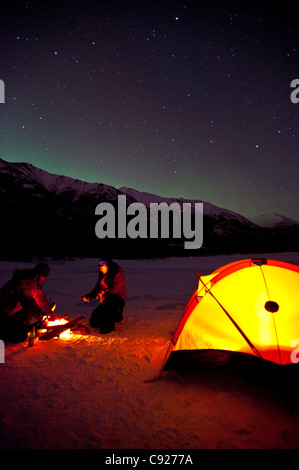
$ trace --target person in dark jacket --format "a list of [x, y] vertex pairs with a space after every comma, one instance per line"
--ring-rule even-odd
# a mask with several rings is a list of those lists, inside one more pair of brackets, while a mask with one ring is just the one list
[[40, 309], [44, 311], [48, 318], [54, 318], [53, 312], [57, 305], [51, 300], [49, 302], [43, 290], [43, 286], [46, 280], [50, 273], [50, 266], [46, 263], [38, 263], [33, 269], [33, 273], [36, 277], [36, 289], [34, 293], [34, 298]]
[[34, 269], [24, 269], [22, 270], [15, 270], [12, 277], [0, 290], [0, 338], [4, 340], [16, 343], [22, 342], [26, 340], [28, 332], [32, 326], [32, 323], [41, 322], [47, 315], [46, 311], [40, 307], [36, 299], [39, 290], [38, 283], [38, 275]]
[[126, 279], [123, 272], [123, 268], [113, 261], [100, 259], [98, 264], [99, 270], [99, 274], [98, 279], [94, 287], [91, 291], [80, 298], [80, 300], [87, 302], [97, 299], [99, 299], [99, 304], [97, 308], [93, 310], [90, 320], [90, 326], [100, 328], [100, 334], [107, 334], [114, 330], [115, 324], [123, 319], [123, 311], [126, 301]]

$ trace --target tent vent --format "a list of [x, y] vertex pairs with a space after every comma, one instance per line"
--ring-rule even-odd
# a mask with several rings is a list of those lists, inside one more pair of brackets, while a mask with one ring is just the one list
[[261, 259], [254, 259], [253, 258], [252, 263], [258, 266], [261, 266], [267, 264], [267, 259], [265, 258]]
[[279, 306], [278, 303], [277, 303], [273, 301], [267, 301], [264, 306], [265, 309], [269, 312], [274, 313], [278, 311], [279, 310]]

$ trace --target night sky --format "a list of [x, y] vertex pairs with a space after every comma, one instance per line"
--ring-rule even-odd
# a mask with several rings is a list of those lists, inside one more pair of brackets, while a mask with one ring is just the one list
[[169, 197], [180, 197], [203, 200], [240, 213], [248, 217], [276, 212], [299, 220], [299, 105], [291, 102], [291, 81], [299, 77], [299, 35], [294, 2], [267, 2], [185, 1], [75, 1], [69, 2], [9, 2], [8, 6], [1, 6], [0, 78], [5, 82], [5, 103], [0, 105], [0, 157], [8, 161], [25, 161], [50, 172], [119, 187], [124, 186]]

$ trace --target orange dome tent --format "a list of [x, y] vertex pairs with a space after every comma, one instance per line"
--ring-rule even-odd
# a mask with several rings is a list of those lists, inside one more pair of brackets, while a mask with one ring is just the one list
[[284, 365], [291, 364], [299, 361], [296, 357], [296, 349], [299, 345], [299, 267], [288, 263], [267, 259], [247, 259], [228, 264], [205, 276], [198, 275], [199, 279], [198, 286], [187, 305], [173, 337], [164, 362], [164, 370], [179, 368], [189, 360], [197, 360], [202, 353], [208, 353], [210, 358], [212, 351], [219, 355], [226, 353], [244, 358], [249, 356], [268, 361], [273, 364]]

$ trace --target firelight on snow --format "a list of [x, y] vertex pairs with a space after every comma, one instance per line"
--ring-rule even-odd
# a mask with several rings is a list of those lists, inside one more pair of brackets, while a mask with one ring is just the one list
[[[111, 457], [115, 449], [119, 449], [117, 455], [133, 455], [129, 449], [166, 449], [170, 450], [187, 449], [285, 449], [298, 448], [299, 404], [297, 382], [280, 382], [280, 375], [272, 374], [256, 377], [254, 366], [249, 378], [245, 367], [235, 371], [210, 368], [195, 372], [174, 370], [163, 374], [160, 381], [147, 381], [159, 374], [165, 355], [188, 300], [200, 283], [195, 271], [200, 271], [203, 276], [208, 275], [220, 266], [239, 259], [239, 255], [235, 255], [138, 260], [122, 260], [128, 281], [128, 298], [124, 319], [114, 332], [103, 336], [94, 328], [86, 336], [72, 330], [72, 339], [58, 339], [48, 342], [37, 341], [36, 346], [28, 349], [26, 343], [5, 345], [5, 363], [1, 364], [0, 410], [1, 414], [1, 449], [95, 449]], [[94, 282], [94, 270], [99, 258], [78, 259], [53, 262], [52, 272], [47, 284], [47, 295], [55, 297], [60, 316], [67, 318], [85, 315], [84, 322], [87, 326], [93, 307], [78, 302], [77, 293]], [[15, 262], [2, 261], [0, 279], [3, 284], [15, 266]], [[277, 253], [276, 258], [299, 265], [299, 253]], [[283, 315], [284, 303], [273, 292], [267, 299], [279, 303], [279, 309], [273, 316]], [[294, 412], [288, 414], [284, 393], [286, 387], [288, 401]], [[261, 307], [265, 315], [273, 315], [264, 308], [265, 302]], [[298, 330], [293, 329], [293, 339], [298, 338]], [[159, 462], [153, 457], [153, 464]]]

